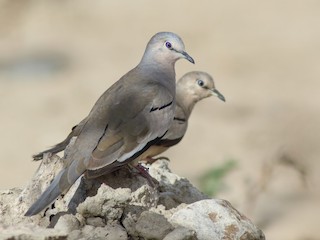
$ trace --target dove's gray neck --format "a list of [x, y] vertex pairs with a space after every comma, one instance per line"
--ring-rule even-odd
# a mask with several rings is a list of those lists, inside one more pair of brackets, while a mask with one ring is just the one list
[[138, 67], [143, 73], [151, 77], [147, 77], [153, 81], [159, 82], [167, 88], [175, 95], [176, 84], [175, 75], [175, 62], [162, 62], [155, 58], [153, 59], [144, 57], [141, 61]]
[[139, 65], [143, 67], [150, 68], [154, 70], [157, 69], [164, 72], [169, 72], [173, 74], [175, 73], [175, 68], [174, 70], [176, 60], [168, 58], [164, 55], [161, 54], [157, 55], [145, 53]]

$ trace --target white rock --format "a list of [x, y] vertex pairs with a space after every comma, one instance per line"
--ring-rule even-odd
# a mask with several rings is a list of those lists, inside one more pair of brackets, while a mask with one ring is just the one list
[[230, 203], [224, 200], [219, 200], [212, 199], [208, 200], [202, 200], [189, 205], [173, 214], [169, 221], [175, 226], [181, 226], [196, 231], [197, 237], [202, 240], [229, 239], [248, 239], [252, 240], [257, 239], [261, 240], [265, 239], [263, 233], [247, 218], [232, 207]]
[[66, 215], [61, 216], [58, 220], [54, 227], [55, 229], [63, 231], [67, 233], [80, 228], [80, 224], [78, 220], [75, 216], [70, 214], [66, 214]]

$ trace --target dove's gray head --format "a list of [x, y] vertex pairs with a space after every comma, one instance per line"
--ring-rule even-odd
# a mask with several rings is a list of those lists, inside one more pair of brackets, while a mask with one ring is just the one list
[[215, 96], [219, 98], [220, 100], [225, 101], [225, 99], [223, 95], [215, 88], [214, 80], [213, 79], [208, 73], [199, 71], [194, 71], [192, 72], [187, 73], [178, 81], [177, 85], [177, 89], [182, 98], [188, 98], [193, 101], [196, 102], [204, 98], [210, 97], [211, 96]]
[[181, 38], [177, 35], [171, 32], [159, 32], [152, 37], [149, 42], [147, 46], [143, 57], [141, 63], [145, 63], [174, 64], [178, 59], [182, 58], [186, 59], [192, 63], [194, 63], [193, 58], [185, 51], [185, 47], [183, 42]]

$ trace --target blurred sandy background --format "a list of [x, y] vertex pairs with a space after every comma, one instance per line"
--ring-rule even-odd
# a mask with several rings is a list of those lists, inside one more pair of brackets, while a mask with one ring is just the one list
[[226, 104], [215, 98], [207, 99], [197, 105], [190, 120], [188, 133], [181, 144], [164, 154], [170, 158], [173, 171], [190, 179], [194, 184], [199, 185], [198, 178], [202, 173], [231, 159], [238, 164], [225, 178], [223, 188], [217, 197], [225, 198], [262, 228], [269, 240], [311, 240], [320, 239], [319, 227], [320, 203], [320, 101], [320, 66], [320, 1], [289, 1], [251, 1], [247, 0], [211, 1], [79, 1], [28, 1], [9, 0], [0, 2], [0, 137], [1, 144], [0, 159], [0, 189], [25, 185], [39, 164], [31, 161], [31, 155], [62, 140], [73, 126], [85, 117], [98, 97], [114, 82], [139, 62], [149, 38], [158, 31], [174, 31], [183, 38], [188, 52], [196, 61], [196, 66], [181, 60], [176, 65], [177, 78], [192, 70], [207, 71], [215, 77], [217, 87], [227, 98]]

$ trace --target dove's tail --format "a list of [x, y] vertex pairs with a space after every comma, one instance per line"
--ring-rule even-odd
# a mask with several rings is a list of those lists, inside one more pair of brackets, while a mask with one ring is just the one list
[[[72, 164], [70, 166], [65, 169], [61, 170], [61, 172], [57, 175], [49, 186], [42, 194], [38, 199], [37, 201], [32, 204], [32, 205], [25, 214], [25, 216], [30, 216], [34, 215], [38, 213], [44, 209], [58, 198], [61, 194], [66, 192], [81, 175], [82, 175], [83, 171], [76, 171], [76, 164]], [[72, 162], [76, 163], [76, 161]]]
[[71, 138], [72, 137], [65, 139], [64, 141], [52, 147], [51, 148], [36, 154], [32, 156], [34, 161], [42, 160], [44, 156], [45, 153], [50, 153], [55, 154], [64, 150], [69, 143]]
[[80, 133], [82, 129], [86, 122], [86, 118], [83, 120], [82, 120], [79, 124], [74, 126], [69, 134], [65, 140], [55, 145], [49, 149], [46, 150], [32, 156], [33, 158], [33, 160], [37, 161], [43, 159], [44, 154], [46, 153], [50, 153], [55, 154], [64, 150], [70, 142], [70, 141], [72, 138], [73, 137], [77, 137]]
[[33, 158], [33, 160], [37, 161], [43, 159], [45, 153], [50, 153], [55, 154], [64, 150], [70, 142], [71, 138], [74, 136], [76, 136], [73, 130], [67, 137], [65, 140], [57, 144], [49, 149], [46, 150], [36, 154], [32, 156]]
[[59, 187], [59, 183], [64, 172], [65, 171], [61, 171], [55, 178], [48, 188], [44, 191], [37, 201], [32, 204], [32, 205], [25, 214], [25, 216], [31, 216], [37, 214], [54, 201], [56, 200], [56, 199], [62, 192]]

